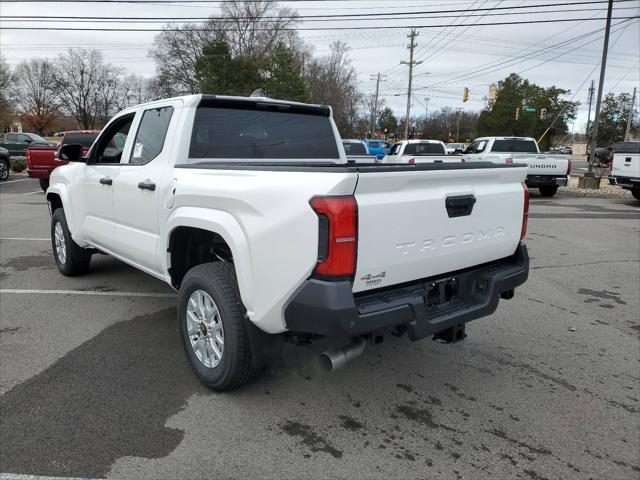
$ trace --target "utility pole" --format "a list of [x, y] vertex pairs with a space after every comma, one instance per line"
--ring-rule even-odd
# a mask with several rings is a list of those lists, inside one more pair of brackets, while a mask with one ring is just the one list
[[425, 101], [425, 124], [428, 120], [428, 104], [430, 100], [430, 97], [424, 97]]
[[606, 65], [611, 25], [613, 4], [613, 0], [608, 0], [608, 4], [606, 24], [602, 56], [598, 90], [596, 104], [591, 141], [591, 148], [588, 165], [588, 171], [584, 176], [593, 177], [593, 164], [595, 160], [595, 154], [600, 116], [601, 103], [606, 69]]
[[408, 139], [409, 133], [410, 110], [411, 106], [412, 81], [413, 71], [413, 66], [418, 65], [422, 63], [422, 61], [413, 61], [415, 48], [417, 45], [415, 39], [419, 34], [413, 28], [408, 36], [410, 40], [410, 44], [407, 46], [410, 51], [410, 56], [409, 61], [401, 61], [400, 64], [407, 64], [409, 68], [408, 88], [407, 97], [407, 103], [405, 123], [405, 131], [404, 133], [405, 139]]
[[625, 132], [624, 141], [628, 141], [631, 125], [633, 114], [635, 109], [636, 87], [634, 87], [633, 93], [628, 116], [626, 129]]
[[[381, 77], [380, 73], [377, 74], [375, 95], [370, 125], [370, 138], [374, 138], [374, 134], [376, 125], [377, 113], [378, 105], [379, 85]], [[373, 76], [369, 77], [373, 80], [376, 76], [371, 75]]]
[[595, 93], [595, 82], [596, 81], [592, 80], [590, 89], [589, 90], [589, 98], [588, 102], [589, 102], [588, 114], [586, 130], [587, 138], [589, 139], [588, 135], [589, 131], [591, 115], [591, 111], [594, 93]]
[[461, 115], [460, 114], [463, 109], [459, 107], [456, 109], [458, 114], [457, 117], [457, 125], [456, 138], [456, 142], [459, 142], [459, 137], [460, 123], [460, 119]]

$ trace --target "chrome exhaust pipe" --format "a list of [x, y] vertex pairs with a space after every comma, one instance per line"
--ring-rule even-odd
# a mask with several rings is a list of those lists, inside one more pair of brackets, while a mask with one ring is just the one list
[[362, 354], [365, 348], [366, 344], [365, 340], [360, 337], [355, 337], [351, 343], [342, 347], [326, 351], [319, 355], [318, 360], [321, 368], [326, 371], [332, 371], [341, 367], [351, 360]]

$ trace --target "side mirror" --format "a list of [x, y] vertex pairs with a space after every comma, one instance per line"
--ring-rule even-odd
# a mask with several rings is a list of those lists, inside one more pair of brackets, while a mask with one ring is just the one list
[[68, 144], [61, 147], [58, 154], [58, 159], [71, 162], [84, 162], [83, 155], [83, 148], [81, 144]]

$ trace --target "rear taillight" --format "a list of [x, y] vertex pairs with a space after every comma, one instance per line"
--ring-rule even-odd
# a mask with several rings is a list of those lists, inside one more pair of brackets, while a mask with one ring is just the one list
[[340, 278], [353, 277], [356, 266], [357, 242], [357, 203], [354, 196], [326, 196], [322, 197], [315, 197], [309, 202], [319, 218], [319, 229], [318, 260], [313, 274], [320, 277], [336, 277]]
[[523, 214], [521, 231], [520, 240], [524, 240], [527, 232], [528, 221], [529, 203], [529, 195], [528, 188], [525, 183], [522, 183], [524, 197]]
[[31, 153], [30, 149], [27, 149], [26, 152], [26, 159], [27, 167], [30, 168], [31, 168]]
[[410, 165], [414, 165], [415, 163], [415, 158], [411, 158], [408, 160], [408, 164]]
[[569, 159], [568, 158], [568, 163], [567, 176], [569, 176], [571, 172], [572, 164], [571, 160]]
[[508, 157], [507, 159], [506, 157], [506, 164], [509, 165], [513, 165], [513, 159], [512, 157]]

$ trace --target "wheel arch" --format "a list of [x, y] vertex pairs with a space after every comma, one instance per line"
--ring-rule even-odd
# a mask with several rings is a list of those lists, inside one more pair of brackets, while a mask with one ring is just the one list
[[[246, 235], [237, 220], [227, 212], [195, 207], [181, 207], [174, 212], [167, 221], [166, 232], [161, 242], [162, 266], [167, 278], [175, 288], [179, 288], [182, 279], [188, 270], [194, 266], [212, 261], [232, 261], [236, 276], [241, 297], [249, 318], [253, 318], [253, 292], [252, 273], [250, 253]], [[224, 258], [225, 248], [230, 252], [232, 259]], [[210, 248], [203, 248], [203, 244]]]

